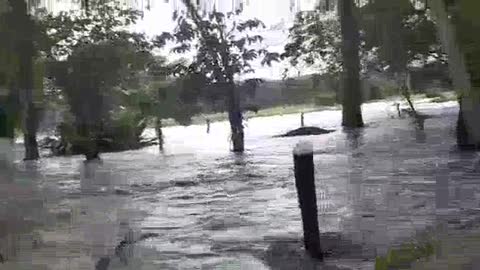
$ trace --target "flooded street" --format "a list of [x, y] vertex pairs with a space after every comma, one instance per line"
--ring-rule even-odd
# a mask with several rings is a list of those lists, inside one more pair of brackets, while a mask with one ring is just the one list
[[[322, 233], [337, 233], [354, 245], [362, 246], [365, 260], [383, 254], [389, 246], [433, 225], [470, 226], [480, 214], [479, 157], [474, 153], [459, 153], [455, 148], [454, 130], [458, 109], [455, 102], [418, 104], [418, 111], [433, 116], [425, 121], [423, 130], [417, 128], [407, 119], [391, 119], [393, 110], [387, 102], [364, 104], [364, 118], [367, 126], [363, 131], [341, 132], [341, 111], [325, 111], [305, 114], [305, 124], [338, 131], [325, 135], [304, 137], [276, 138], [271, 137], [300, 126], [300, 115], [290, 115], [248, 119], [246, 131], [246, 153], [240, 156], [229, 152], [229, 127], [227, 122], [212, 123], [209, 135], [205, 126], [173, 127], [165, 129], [165, 152], [160, 154], [156, 146], [134, 151], [102, 154], [103, 164], [85, 167], [81, 156], [45, 158], [35, 164], [17, 163], [15, 182], [0, 187], [2, 217], [9, 217], [10, 222], [0, 223], [1, 252], [6, 262], [0, 269], [21, 265], [26, 268], [9, 269], [94, 269], [99, 259], [110, 258], [109, 269], [284, 269], [266, 260], [266, 249], [271, 251], [275, 243], [286, 241], [298, 242], [302, 237], [300, 212], [298, 208], [293, 172], [292, 149], [298, 141], [307, 140], [314, 144], [320, 229]], [[137, 239], [149, 232], [151, 237], [122, 249], [122, 256], [114, 248], [126, 237]], [[287, 252], [279, 251], [276, 256], [288, 258]], [[371, 263], [363, 269], [374, 269]], [[17, 145], [19, 159], [21, 146]]]

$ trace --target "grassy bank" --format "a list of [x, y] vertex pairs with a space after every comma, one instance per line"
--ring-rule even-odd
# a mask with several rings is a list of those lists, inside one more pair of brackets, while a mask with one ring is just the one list
[[432, 102], [440, 103], [450, 101], [455, 101], [457, 100], [457, 96], [455, 92], [454, 91], [450, 91], [448, 92], [444, 92], [437, 94], [426, 94], [425, 96], [428, 98], [432, 98]]
[[[313, 104], [303, 104], [299, 105], [290, 105], [280, 106], [262, 109], [257, 112], [257, 113], [249, 111], [245, 114], [245, 118], [263, 117], [267, 117], [271, 116], [293, 114], [305, 113], [319, 111], [327, 109], [340, 109], [340, 106], [337, 105], [333, 106], [321, 106]], [[197, 125], [205, 124], [206, 119], [210, 119], [211, 122], [226, 121], [228, 120], [228, 113], [217, 113], [213, 114], [207, 114], [194, 116], [192, 120], [193, 125], [199, 124]], [[164, 120], [164, 126], [171, 126], [176, 125], [176, 122], [172, 119], [168, 119]]]
[[389, 250], [386, 256], [380, 256], [376, 258], [375, 263], [375, 270], [405, 269], [410, 269], [415, 262], [424, 261], [428, 260], [436, 252], [435, 248], [439, 243], [432, 239], [424, 242], [414, 242], [406, 243], [397, 247], [395, 247]]
[[[255, 113], [250, 111], [245, 114], [246, 118], [265, 117], [278, 115], [295, 114], [313, 112], [328, 109], [341, 109], [341, 106], [337, 104], [330, 104], [326, 101], [328, 105], [304, 104], [279, 106], [262, 109]], [[427, 99], [430, 102], [434, 102], [438, 103], [456, 100], [456, 95], [454, 91], [445, 92], [432, 94], [418, 94], [412, 95], [413, 102]], [[197, 125], [205, 124], [207, 117], [211, 122], [228, 121], [228, 113], [216, 113], [214, 114], [207, 114], [194, 116], [192, 120], [192, 124]], [[167, 119], [163, 121], [165, 126], [173, 126], [178, 124], [172, 119]], [[391, 100], [403, 100], [403, 97], [396, 96], [392, 96], [382, 100], [388, 101]], [[372, 100], [365, 103], [377, 102], [381, 100]]]

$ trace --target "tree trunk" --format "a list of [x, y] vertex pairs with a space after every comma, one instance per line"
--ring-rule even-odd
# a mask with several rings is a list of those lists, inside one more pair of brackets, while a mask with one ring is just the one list
[[460, 149], [471, 149], [480, 147], [480, 126], [477, 118], [480, 113], [480, 102], [472, 87], [472, 83], [465, 55], [461, 50], [459, 46], [459, 39], [457, 35], [455, 27], [450, 20], [447, 12], [447, 8], [444, 1], [431, 1], [429, 4], [433, 13], [437, 20], [437, 32], [443, 49], [448, 55], [449, 61], [448, 65], [454, 88], [459, 92], [459, 113], [457, 123], [457, 144]]
[[19, 102], [17, 93], [11, 89], [10, 89], [5, 96], [0, 95], [0, 138], [8, 138], [13, 140], [14, 134], [15, 121], [17, 117], [18, 111]]
[[33, 74], [33, 59], [35, 54], [35, 50], [32, 38], [33, 38], [33, 22], [29, 17], [25, 1], [20, 1], [13, 4], [11, 0], [12, 14], [16, 16], [17, 23], [19, 27], [16, 48], [16, 53], [19, 58], [19, 69], [17, 78], [17, 84], [21, 93], [22, 101], [21, 99], [23, 114], [23, 126], [25, 153], [25, 156], [24, 160], [35, 160], [39, 158], [38, 143], [37, 145], [36, 135], [38, 127], [37, 114], [33, 98], [34, 77]]
[[14, 110], [17, 105], [12, 103], [15, 103], [13, 94], [8, 92], [7, 96], [0, 96], [0, 183], [4, 183], [13, 181], [12, 168], [13, 170], [13, 155], [14, 121], [15, 115]]
[[415, 116], [417, 116], [417, 113], [411, 100], [411, 93], [413, 89], [412, 87], [411, 78], [410, 72], [407, 70], [405, 70], [406, 77], [404, 86], [403, 86], [405, 90], [405, 96], [410, 107]]
[[354, 4], [353, 0], [339, 0], [338, 5], [338, 10], [340, 15], [342, 40], [343, 70], [342, 79], [342, 103], [343, 107], [342, 112], [343, 119], [341, 124], [345, 127], [351, 128], [364, 127], [361, 111], [361, 86], [359, 73], [360, 71], [360, 67], [359, 50], [360, 40], [357, 22], [354, 16]]
[[90, 4], [89, 2], [91, 1], [87, 0], [83, 0], [82, 2], [82, 6], [86, 13], [88, 14], [90, 9]]
[[27, 108], [26, 127], [24, 134], [25, 156], [24, 160], [38, 160], [39, 156], [38, 146], [36, 134], [37, 130], [37, 119], [36, 110], [34, 107], [33, 103], [30, 103]]
[[474, 149], [475, 147], [476, 146], [472, 143], [468, 133], [465, 121], [463, 114], [463, 108], [462, 103], [460, 98], [459, 101], [459, 107], [460, 107], [457, 120], [456, 133], [457, 144], [459, 148], [463, 150]]
[[81, 147], [81, 151], [85, 156], [87, 161], [95, 160], [100, 159], [99, 154], [98, 144], [96, 139], [92, 138], [93, 137], [91, 133], [91, 126], [87, 124], [83, 123], [75, 125], [77, 126], [77, 133], [80, 137], [81, 142], [80, 140], [79, 146]]
[[155, 123], [155, 127], [156, 133], [158, 140], [159, 146], [159, 150], [162, 151], [164, 150], [164, 143], [162, 127], [162, 121], [160, 117], [157, 117]]
[[408, 57], [404, 42], [405, 38], [402, 33], [402, 18], [400, 2], [394, 3], [388, 0], [384, 0], [380, 7], [388, 7], [379, 9], [381, 10], [379, 14], [377, 14], [378, 21], [377, 22], [382, 30], [382, 39], [381, 54], [386, 62], [389, 66], [389, 71], [393, 73], [399, 87], [401, 95], [405, 98], [414, 114], [417, 115], [411, 97], [411, 84], [408, 82], [409, 78], [407, 66], [408, 62]]
[[[33, 65], [31, 56], [25, 56], [19, 65], [21, 65], [20, 69], [23, 76], [22, 77], [20, 82], [22, 91], [24, 91], [23, 112], [23, 119], [24, 125], [23, 129], [24, 137], [25, 157], [24, 160], [37, 160], [39, 157], [38, 145], [37, 140], [38, 121], [37, 110], [33, 101]], [[26, 50], [23, 54], [27, 54]]]
[[407, 86], [403, 85], [400, 88], [401, 93], [407, 101], [412, 112], [415, 117], [417, 116], [417, 112], [416, 112], [415, 108], [411, 99], [410, 90]]
[[228, 87], [230, 92], [228, 100], [229, 120], [231, 128], [231, 137], [233, 148], [233, 152], [244, 152], [244, 133], [242, 112], [241, 112], [238, 95], [238, 91], [233, 83], [229, 83]]
[[23, 74], [22, 78], [21, 87], [25, 94], [25, 99], [23, 105], [24, 106], [23, 111], [24, 113], [23, 118], [24, 126], [23, 130], [24, 138], [25, 155], [24, 160], [37, 160], [39, 157], [38, 145], [37, 141], [38, 119], [37, 110], [33, 101], [33, 64], [32, 57], [27, 55], [28, 53], [26, 49], [24, 52], [25, 56], [23, 60], [20, 64], [21, 65], [20, 69], [22, 74]]

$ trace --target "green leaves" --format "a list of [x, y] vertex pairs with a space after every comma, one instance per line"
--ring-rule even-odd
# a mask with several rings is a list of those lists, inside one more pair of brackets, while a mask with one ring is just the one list
[[246, 48], [242, 54], [242, 56], [243, 60], [247, 61], [251, 61], [257, 58], [258, 54], [256, 50], [252, 49], [248, 50]]
[[115, 40], [118, 41], [130, 41], [140, 49], [148, 50], [153, 47], [143, 34], [130, 32], [125, 29], [136, 22], [142, 13], [136, 10], [123, 8], [109, 4], [104, 4], [100, 5], [94, 5], [94, 9], [87, 13], [78, 11], [62, 12], [58, 16], [48, 15], [39, 18], [39, 24], [43, 31], [48, 35], [50, 47], [45, 46], [44, 50], [49, 54], [57, 58], [65, 57], [72, 53], [75, 47], [88, 43], [96, 43]]
[[[426, 13], [413, 9], [412, 4], [407, 0], [394, 1], [384, 0], [377, 0], [356, 9], [361, 23], [361, 40], [360, 53], [363, 72], [384, 62], [391, 65], [404, 61], [408, 63], [416, 59], [425, 59], [429, 56], [441, 55], [437, 52], [439, 48], [436, 38], [435, 26]], [[281, 59], [288, 59], [293, 66], [301, 64], [318, 67], [321, 73], [329, 72], [338, 73], [342, 68], [341, 42], [339, 21], [335, 18], [328, 18], [319, 10], [301, 12], [297, 14], [294, 24], [290, 29], [289, 41], [284, 48], [285, 52], [281, 55]], [[397, 59], [405, 52], [405, 60]]]
[[285, 52], [279, 56], [283, 59], [289, 59], [291, 65], [296, 66], [301, 63], [310, 66], [320, 63], [326, 63], [325, 69], [319, 66], [320, 72], [331, 72], [336, 73], [340, 71], [341, 67], [342, 57], [340, 49], [341, 45], [340, 30], [340, 24], [336, 18], [331, 18], [325, 19], [322, 12], [318, 10], [302, 12], [297, 14], [294, 24], [290, 29], [289, 37], [290, 41], [284, 47]]
[[248, 30], [252, 30], [258, 28], [266, 28], [265, 24], [261, 21], [258, 19], [251, 19], [253, 20], [248, 20], [244, 22], [238, 23], [238, 24], [236, 28], [239, 32], [243, 32], [248, 29]]
[[271, 66], [272, 64], [272, 62], [278, 62], [280, 58], [280, 54], [278, 53], [272, 53], [268, 52], [264, 54], [264, 57], [261, 62], [262, 65], [266, 65]]
[[170, 41], [174, 40], [174, 36], [167, 32], [163, 32], [161, 35], [155, 37], [153, 41], [154, 46], [161, 48], [165, 46], [168, 41]]
[[238, 40], [235, 40], [230, 43], [236, 47], [237, 47], [238, 50], [243, 51], [244, 48], [246, 44], [247, 38], [245, 37]]
[[250, 32], [265, 25], [259, 19], [247, 20], [240, 20], [237, 15], [233, 13], [225, 14], [218, 12], [213, 12], [207, 16], [209, 20], [199, 15], [194, 5], [187, 0], [185, 0], [187, 7], [187, 13], [177, 17], [177, 26], [172, 34], [168, 34], [164, 33], [155, 39], [158, 44], [164, 45], [167, 40], [174, 40], [178, 45], [174, 47], [173, 52], [181, 54], [194, 48], [196, 49], [196, 55], [189, 65], [187, 69], [183, 68], [188, 74], [201, 74], [206, 78], [205, 82], [205, 89], [213, 89], [209, 86], [216, 84], [232, 84], [236, 75], [253, 72], [253, 70], [250, 63], [259, 57], [263, 56], [262, 64], [271, 65], [272, 62], [279, 60], [280, 56], [278, 53], [271, 53], [264, 49], [257, 49], [253, 46], [260, 44], [263, 40], [263, 36], [256, 34], [252, 35]]
[[387, 256], [383, 257], [377, 257], [375, 261], [375, 270], [402, 269], [408, 269], [412, 263], [422, 258], [427, 258], [435, 253], [434, 245], [436, 241], [430, 241], [425, 243], [408, 243], [404, 244], [398, 248], [392, 249], [388, 251]]
[[127, 31], [127, 27], [135, 23], [142, 14], [138, 10], [127, 9], [108, 3], [101, 3], [93, 1], [89, 12], [77, 11], [63, 12], [56, 16], [48, 15], [39, 18], [39, 23], [49, 38], [49, 47], [45, 46], [45, 51], [56, 60], [50, 61], [48, 73], [53, 78], [56, 85], [62, 88], [66, 95], [73, 113], [80, 121], [96, 121], [105, 116], [108, 111], [121, 104], [126, 89], [138, 88], [140, 86], [139, 73], [145, 71], [147, 62], [152, 61], [151, 50], [156, 44], [147, 40], [144, 34]]
[[224, 14], [220, 12], [215, 12], [215, 11], [210, 14], [209, 15], [209, 19], [211, 20], [215, 20], [217, 24], [218, 23], [220, 24], [223, 23], [225, 19], [225, 15]]
[[[397, 71], [405, 69], [412, 61], [417, 60], [425, 62], [428, 57], [437, 53], [441, 54], [436, 35], [436, 29], [434, 23], [425, 10], [416, 10], [410, 0], [401, 0], [393, 2], [386, 0], [378, 0], [361, 8], [361, 21], [364, 32], [365, 50], [371, 50], [378, 47], [378, 54], [382, 62], [392, 67], [392, 71]], [[431, 51], [432, 47], [436, 50]]]
[[190, 50], [190, 44], [184, 44], [186, 43], [182, 44], [173, 48], [172, 51], [172, 52], [181, 54], [186, 52]]
[[[196, 37], [196, 35], [198, 35], [193, 28], [193, 25], [186, 20], [182, 18], [180, 18], [178, 24], [177, 28], [173, 36], [174, 36], [176, 41], [181, 43], [182, 42], [190, 41]], [[205, 26], [203, 27], [207, 27], [209, 26]]]
[[251, 45], [255, 43], [259, 43], [263, 42], [264, 38], [260, 35], [249, 36], [247, 35], [248, 44]]

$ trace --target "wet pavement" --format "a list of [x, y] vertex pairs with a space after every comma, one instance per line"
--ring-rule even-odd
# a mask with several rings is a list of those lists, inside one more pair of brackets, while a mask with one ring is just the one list
[[[0, 186], [2, 217], [9, 217], [0, 221], [0, 252], [5, 258], [6, 264], [0, 264], [0, 269], [43, 269], [89, 269], [94, 269], [99, 261], [108, 261], [108, 269], [343, 269], [373, 269], [373, 257], [384, 254], [390, 246], [409, 238], [431, 226], [443, 225], [454, 228], [475, 227], [480, 216], [479, 156], [475, 153], [461, 153], [455, 150], [454, 130], [457, 112], [455, 103], [418, 103], [418, 110], [433, 117], [425, 121], [423, 130], [417, 127], [408, 119], [391, 118], [395, 113], [389, 102], [378, 102], [364, 105], [365, 130], [341, 131], [341, 111], [325, 111], [305, 114], [305, 124], [338, 131], [329, 134], [303, 137], [272, 138], [300, 125], [300, 114], [250, 119], [247, 124], [246, 153], [242, 155], [229, 153], [228, 124], [224, 122], [212, 123], [208, 135], [205, 126], [173, 127], [165, 129], [165, 152], [160, 154], [156, 147], [118, 153], [102, 154], [103, 163], [84, 165], [81, 156], [46, 158], [34, 164], [17, 163], [15, 182]], [[301, 242], [302, 232], [293, 174], [292, 149], [301, 139], [310, 141], [314, 144], [317, 194], [319, 209], [319, 222], [325, 250], [330, 254], [325, 264], [314, 263], [303, 255]], [[151, 237], [137, 242], [145, 233], [151, 233]], [[135, 243], [118, 247], [122, 240]], [[17, 156], [21, 157], [21, 147], [17, 145]]]

